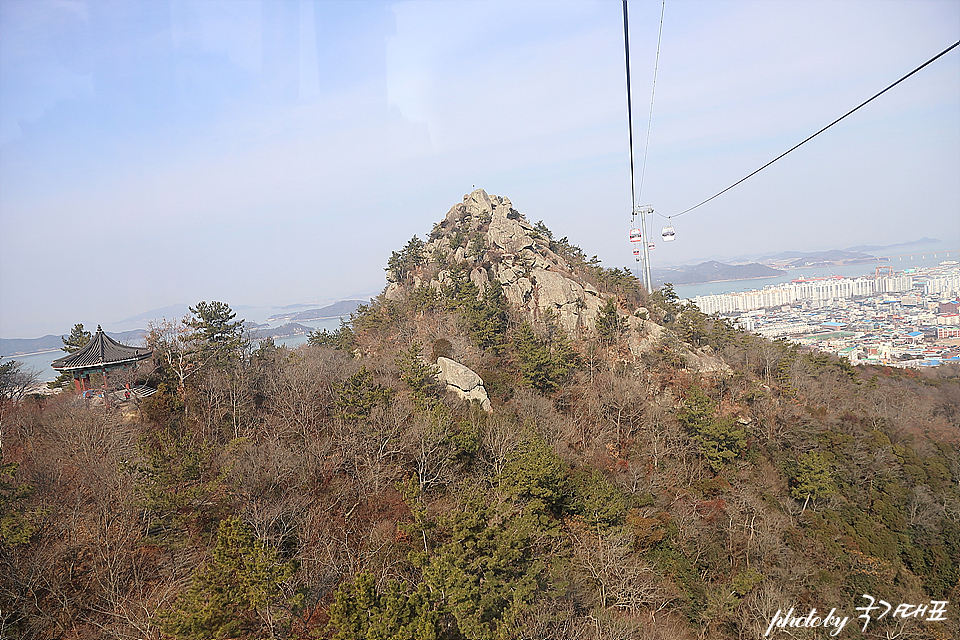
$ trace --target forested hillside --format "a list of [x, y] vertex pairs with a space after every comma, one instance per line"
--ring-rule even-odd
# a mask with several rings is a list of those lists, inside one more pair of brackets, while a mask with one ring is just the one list
[[[470, 193], [422, 241], [416, 236], [389, 258], [387, 289], [336, 332], [314, 332], [308, 345], [292, 350], [249, 340], [227, 304], [200, 302], [182, 322], [152, 326], [153, 364], [136, 374], [159, 392], [139, 403], [99, 404], [66, 394], [3, 404], [0, 510], [0, 638], [39, 638], [634, 639], [829, 637], [829, 629], [769, 628], [778, 611], [850, 617], [839, 638], [957, 638], [960, 562], [960, 386], [956, 367], [929, 373], [866, 368], [747, 334], [678, 300], [669, 286], [648, 295], [628, 271], [605, 268], [566, 238], [557, 240], [543, 223], [529, 224], [505, 198]], [[490, 405], [466, 401], [436, 380], [438, 358], [447, 358], [478, 373]], [[865, 595], [897, 605], [949, 601], [942, 616], [877, 609], [863, 634]]]

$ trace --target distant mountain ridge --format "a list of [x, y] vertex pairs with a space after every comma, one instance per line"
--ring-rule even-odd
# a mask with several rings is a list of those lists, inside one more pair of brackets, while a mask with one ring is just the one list
[[[0, 357], [7, 358], [13, 358], [17, 356], [40, 352], [57, 350], [65, 346], [60, 335], [46, 335], [42, 337], [29, 339], [17, 338], [9, 339], [0, 337]], [[118, 332], [104, 332], [110, 337], [123, 344], [132, 345], [141, 341], [147, 332], [143, 329], [135, 329], [130, 331]], [[63, 336], [70, 335], [66, 331]]]
[[746, 264], [732, 265], [714, 261], [708, 261], [699, 264], [668, 268], [653, 268], [652, 273], [654, 284], [658, 286], [668, 282], [677, 285], [697, 284], [720, 281], [754, 279], [784, 275], [784, 271], [754, 262]]
[[[784, 259], [816, 256], [827, 252], [827, 250], [819, 251], [792, 251], [740, 254], [715, 254], [697, 257], [697, 260], [714, 260], [724, 263], [742, 263], [750, 261], [766, 264], [771, 261]], [[949, 242], [934, 238], [924, 237], [916, 240], [887, 245], [861, 245], [829, 250], [848, 252], [854, 254], [872, 252], [869, 257], [888, 255], [889, 251], [899, 248], [906, 248], [910, 251], [914, 251], [909, 247], [924, 247], [927, 252], [934, 251], [938, 249], [926, 245], [945, 245]], [[949, 247], [944, 246], [938, 248], [956, 250], [957, 246], [953, 245]], [[691, 261], [684, 264], [691, 264]]]
[[849, 264], [859, 264], [879, 261], [880, 258], [866, 253], [843, 250], [830, 250], [826, 251], [805, 253], [799, 252], [783, 252], [770, 257], [769, 261], [779, 268], [797, 268], [844, 265]]
[[871, 259], [877, 257], [866, 252], [874, 252], [892, 249], [940, 243], [940, 240], [926, 237], [917, 240], [882, 246], [878, 245], [863, 245], [845, 248], [811, 252], [793, 251], [786, 251], [773, 254], [764, 254], [757, 259], [764, 262], [775, 260], [804, 259], [808, 261], [829, 261]]
[[938, 243], [942, 240], [926, 237], [925, 237], [918, 240], [893, 244], [884, 246], [874, 245], [863, 245], [847, 248], [846, 251], [851, 251], [855, 252], [860, 251], [872, 251], [890, 249], [904, 247], [917, 246]]
[[806, 260], [831, 261], [874, 257], [866, 253], [847, 250], [835, 250], [815, 252], [805, 252], [789, 251], [783, 252], [766, 257], [766, 259], [773, 260], [796, 260], [801, 259]]
[[64, 346], [60, 336], [48, 334], [39, 338], [26, 339], [22, 338], [0, 338], [0, 356], [5, 358], [13, 356], [58, 349]]
[[330, 305], [317, 309], [311, 309], [299, 312], [276, 314], [267, 319], [270, 321], [280, 321], [287, 320], [295, 322], [302, 322], [350, 315], [364, 302], [359, 300], [342, 300]]
[[176, 304], [152, 310], [151, 310], [123, 320], [118, 324], [124, 324], [137, 323], [152, 320], [166, 319], [177, 320], [189, 314], [189, 305], [185, 304]]

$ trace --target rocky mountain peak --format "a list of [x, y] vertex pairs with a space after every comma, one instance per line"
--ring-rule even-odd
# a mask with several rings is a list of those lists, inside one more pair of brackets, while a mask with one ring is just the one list
[[406, 287], [427, 284], [438, 289], [449, 282], [451, 270], [457, 268], [469, 270], [469, 277], [483, 293], [492, 281], [499, 282], [509, 303], [526, 312], [534, 322], [550, 311], [570, 336], [579, 337], [592, 332], [605, 296], [571, 269], [566, 260], [551, 248], [551, 237], [544, 227], [534, 227], [505, 197], [487, 194], [482, 188], [464, 196], [462, 203], [455, 204], [434, 228], [420, 252], [417, 268], [402, 274], [390, 273], [386, 298], [402, 299]]
[[[608, 298], [614, 294], [603, 291], [593, 284], [606, 278], [621, 281], [631, 278], [629, 272], [602, 268], [565, 239], [555, 241], [550, 231], [540, 222], [532, 224], [516, 209], [508, 198], [489, 194], [482, 189], [477, 189], [452, 206], [442, 220], [436, 224], [425, 242], [414, 236], [402, 251], [393, 253], [387, 268], [388, 286], [384, 295], [388, 300], [401, 301], [419, 288], [428, 287], [442, 293], [455, 289], [455, 280], [468, 277], [483, 298], [492, 283], [499, 283], [506, 301], [535, 325], [542, 326], [550, 314], [571, 339], [584, 339], [596, 334], [597, 320]], [[668, 330], [649, 320], [645, 309], [632, 313], [617, 309], [627, 328], [625, 342], [635, 357], [657, 346]], [[721, 360], [693, 349], [683, 349], [682, 354], [690, 367], [701, 371], [727, 370]]]

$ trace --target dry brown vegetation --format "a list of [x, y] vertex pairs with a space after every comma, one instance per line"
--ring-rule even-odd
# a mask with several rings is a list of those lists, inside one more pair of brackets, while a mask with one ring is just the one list
[[[861, 368], [739, 333], [708, 317], [680, 326], [675, 299], [621, 298], [621, 309], [646, 303], [654, 317], [723, 357], [733, 371], [703, 376], [684, 369], [678, 340], [634, 358], [622, 338], [576, 342], [574, 367], [557, 369], [556, 387], [547, 392], [524, 382], [523, 359], [560, 357], [557, 350], [525, 350], [515, 340], [524, 319], [503, 308], [502, 340], [495, 348], [478, 346], [476, 308], [458, 307], [455, 297], [431, 306], [377, 299], [327, 346], [232, 348], [185, 379], [160, 352], [149, 382], [161, 389], [136, 412], [90, 404], [67, 394], [49, 399], [25, 399], [4, 410], [0, 592], [0, 636], [31, 638], [287, 637], [383, 638], [761, 638], [777, 609], [836, 609], [854, 619], [865, 592], [895, 604], [951, 600], [946, 622], [888, 619], [872, 622], [866, 637], [957, 638], [960, 559], [960, 464], [957, 453], [960, 393], [956, 369], [922, 376], [900, 371]], [[481, 373], [493, 403], [492, 415], [413, 380], [403, 353], [417, 342], [427, 358], [445, 353]], [[203, 581], [207, 570], [220, 572], [222, 585]], [[544, 341], [549, 327], [534, 327]]]

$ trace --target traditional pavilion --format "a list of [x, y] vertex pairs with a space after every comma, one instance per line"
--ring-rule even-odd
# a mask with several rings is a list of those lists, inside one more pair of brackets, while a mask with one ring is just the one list
[[71, 373], [78, 393], [84, 394], [90, 389], [89, 380], [90, 373], [100, 372], [104, 379], [103, 387], [106, 391], [107, 372], [135, 365], [139, 361], [149, 358], [153, 351], [145, 347], [134, 347], [123, 345], [106, 335], [98, 324], [96, 332], [87, 345], [76, 352], [55, 360], [51, 364], [52, 368], [61, 373]]

